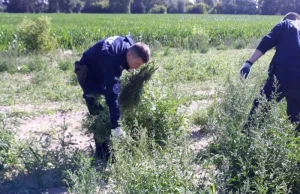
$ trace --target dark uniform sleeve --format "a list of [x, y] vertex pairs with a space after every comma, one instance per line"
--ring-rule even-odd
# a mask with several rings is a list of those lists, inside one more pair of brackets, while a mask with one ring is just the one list
[[116, 65], [115, 66], [116, 61], [115, 60], [105, 61], [104, 72], [104, 81], [105, 89], [104, 93], [106, 101], [106, 103], [109, 107], [111, 124], [112, 129], [116, 128], [120, 125], [118, 125], [118, 120], [120, 116], [120, 114], [118, 102], [118, 95], [120, 91], [120, 78], [117, 74], [114, 68]]
[[276, 45], [280, 39], [284, 26], [285, 22], [280, 22], [282, 23], [279, 23], [265, 36], [263, 38], [256, 49], [262, 52], [263, 53], [265, 53], [272, 48], [276, 46]]

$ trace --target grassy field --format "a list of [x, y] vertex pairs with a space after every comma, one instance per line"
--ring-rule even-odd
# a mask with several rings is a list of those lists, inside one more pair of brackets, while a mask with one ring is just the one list
[[[286, 102], [279, 103], [260, 101], [271, 106], [270, 113], [267, 117], [260, 111], [256, 114], [257, 122], [251, 129], [251, 133], [246, 135], [241, 131], [247, 119], [254, 97], [258, 96], [259, 90], [267, 76], [268, 65], [274, 53], [273, 49], [264, 56], [253, 66], [249, 79], [241, 80], [238, 74], [239, 68], [252, 53], [261, 36], [269, 31], [274, 24], [279, 21], [281, 17], [253, 16], [173, 15], [82, 15], [55, 14], [46, 16], [52, 18], [52, 32], [60, 42], [59, 47], [46, 54], [28, 54], [6, 47], [12, 39], [0, 37], [0, 46], [3, 50], [0, 54], [0, 94], [0, 193], [62, 193], [66, 192], [79, 194], [110, 193], [273, 193], [299, 193], [300, 164], [299, 139], [294, 133], [294, 126], [289, 122], [285, 113]], [[113, 146], [116, 162], [105, 166], [94, 157], [93, 137], [87, 131], [87, 122], [89, 118], [81, 93], [73, 72], [73, 62], [79, 59], [83, 49], [96, 40], [107, 35], [126, 34], [130, 32], [152, 46], [152, 63], [159, 68], [150, 81], [145, 85], [141, 102], [138, 106], [123, 112], [121, 124], [129, 135], [120, 141], [113, 140]], [[16, 32], [16, 27], [23, 17], [33, 18], [41, 15], [1, 14], [0, 32], [8, 37]], [[203, 28], [209, 36], [209, 43], [203, 53], [203, 46], [199, 45], [195, 47], [176, 45], [178, 38], [190, 37], [196, 34], [201, 42], [206, 34], [193, 33], [193, 26]], [[72, 52], [63, 49], [72, 48]], [[64, 34], [65, 39], [59, 39]], [[264, 122], [259, 121], [264, 117]]]
[[[259, 38], [270, 30], [272, 26], [282, 19], [278, 16], [244, 16], [240, 17], [220, 15], [174, 15], [170, 14], [166, 15], [115, 15], [79, 14], [75, 15], [63, 14], [48, 14], [47, 16], [51, 18], [53, 25], [52, 32], [54, 37], [58, 40], [60, 48], [80, 48], [84, 49], [91, 41], [95, 41], [107, 36], [118, 34], [131, 34], [137, 40], [143, 41], [152, 45], [154, 41], [158, 41], [165, 46], [178, 47], [184, 46], [186, 38], [190, 36], [199, 29], [203, 30], [209, 35], [211, 45], [217, 46], [225, 42], [240, 39], [249, 42], [255, 39]], [[0, 49], [5, 50], [14, 40], [18, 42], [18, 37], [17, 28], [24, 17], [31, 19], [42, 16], [38, 14], [31, 15], [17, 14], [13, 15], [9, 14], [1, 14], [0, 23], [1, 21], [0, 32]]]

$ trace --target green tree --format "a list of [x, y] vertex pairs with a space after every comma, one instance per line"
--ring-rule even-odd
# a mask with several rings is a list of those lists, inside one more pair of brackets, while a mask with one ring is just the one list
[[132, 4], [131, 5], [131, 13], [144, 13], [146, 12], [146, 8], [142, 0], [134, 0]]
[[236, 13], [239, 14], [256, 14], [258, 12], [257, 7], [256, 0], [235, 0], [235, 5], [236, 3], [237, 7]]
[[75, 0], [75, 5], [72, 10], [72, 12], [77, 13], [78, 13], [83, 9], [83, 5], [84, 5], [82, 1], [78, 0], [76, 2]]
[[59, 12], [60, 11], [59, 8], [59, 0], [49, 0], [48, 5], [48, 12], [52, 12], [51, 13], [55, 12]]
[[210, 7], [214, 7], [215, 3], [216, 5], [216, 0], [196, 0], [195, 3], [204, 3], [208, 5]]
[[257, 13], [256, 2], [256, 0], [223, 0], [218, 6], [218, 13], [231, 14], [253, 14]]
[[285, 14], [289, 12], [296, 12], [300, 10], [297, 10], [297, 6], [299, 9], [299, 0], [279, 0], [279, 8], [278, 12], [281, 14]]
[[177, 3], [177, 7], [178, 13], [184, 13], [185, 12], [186, 2], [183, 0], [179, 0]]
[[167, 3], [167, 13], [178, 13], [178, 10], [177, 3], [179, 1], [175, 0], [177, 1], [173, 0], [169, 0]]
[[212, 8], [213, 7], [214, 7], [216, 2], [214, 1], [216, 0], [203, 0], [204, 3], [208, 5], [208, 6]]
[[75, 0], [60, 0], [59, 3], [59, 7], [61, 12], [71, 13], [76, 4]]
[[109, 0], [109, 6], [110, 10], [114, 13], [130, 13], [130, 6], [131, 0]]
[[42, 13], [47, 11], [48, 7], [48, 3], [44, 0], [38, 0], [35, 4], [35, 12]]
[[188, 5], [186, 9], [187, 9], [186, 12], [188, 13], [199, 14], [203, 14], [207, 13], [208, 4], [207, 6], [206, 4], [201, 2], [202, 3], [191, 4], [193, 5]]
[[258, 2], [260, 9], [260, 13], [264, 15], [269, 15], [278, 14], [278, 13], [280, 9], [279, 0], [259, 0]]
[[35, 12], [35, 0], [10, 0], [8, 4], [7, 5], [7, 11], [10, 12], [16, 13], [27, 12]]
[[108, 13], [110, 12], [109, 7], [109, 1], [107, 0], [86, 0], [83, 8], [81, 11], [81, 12], [88, 13]]

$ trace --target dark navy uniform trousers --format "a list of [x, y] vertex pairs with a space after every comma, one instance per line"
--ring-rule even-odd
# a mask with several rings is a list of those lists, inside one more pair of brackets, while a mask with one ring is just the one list
[[[264, 85], [260, 91], [260, 94], [266, 97], [267, 101], [275, 100], [279, 102], [284, 98], [286, 99], [287, 105], [287, 111], [286, 109], [287, 115], [288, 115], [291, 122], [296, 123], [294, 122], [299, 122], [300, 104], [300, 92], [294, 91], [287, 89], [285, 89], [280, 86], [280, 81], [277, 86], [275, 84], [274, 86], [275, 76], [272, 74], [270, 74]], [[253, 106], [250, 112], [250, 117], [254, 114], [260, 103], [259, 99], [255, 99], [253, 103]], [[298, 125], [296, 129], [298, 132], [300, 129], [300, 125]], [[266, 108], [265, 111], [268, 111], [268, 108]]]

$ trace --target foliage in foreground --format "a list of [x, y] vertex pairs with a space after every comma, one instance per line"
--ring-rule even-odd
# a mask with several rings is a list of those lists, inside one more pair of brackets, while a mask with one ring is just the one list
[[11, 128], [10, 129], [7, 125], [7, 119], [8, 121], [7, 115], [0, 113], [0, 161], [0, 184], [5, 178], [5, 173], [10, 170], [12, 166], [8, 166], [7, 164], [16, 163], [16, 158], [17, 150], [16, 141], [14, 137], [14, 133]]
[[154, 65], [144, 65], [138, 72], [134, 72], [129, 75], [123, 79], [124, 84], [122, 84], [122, 88], [120, 92], [118, 100], [120, 105], [122, 109], [126, 109], [131, 108], [138, 105], [140, 102], [144, 85], [146, 83], [150, 80], [152, 76], [157, 69]]
[[[207, 124], [209, 129], [214, 136], [214, 140], [207, 150], [199, 154], [200, 161], [208, 160], [216, 167], [218, 172], [215, 177], [214, 185], [217, 191], [221, 193], [291, 193], [295, 194], [299, 192], [300, 184], [300, 170], [299, 137], [295, 137], [295, 126], [289, 122], [285, 112], [285, 103], [268, 102], [263, 98], [260, 99], [262, 105], [253, 117], [254, 121], [249, 130], [245, 130], [244, 125], [248, 118], [248, 111], [253, 98], [253, 93], [249, 92], [249, 88], [242, 84], [229, 81], [227, 88], [222, 97], [222, 101], [214, 107], [214, 111], [210, 111], [210, 118]], [[264, 114], [265, 107], [269, 107], [269, 114]]]
[[115, 156], [116, 162], [112, 166], [111, 178], [115, 184], [113, 189], [118, 193], [141, 193], [139, 192], [148, 193], [195, 193], [197, 190], [197, 181], [194, 170], [195, 166], [192, 162], [194, 157], [188, 147], [189, 142], [182, 139], [184, 136], [179, 137], [177, 134], [170, 135], [168, 139], [163, 147], [156, 143], [154, 138], [147, 137], [147, 131], [140, 127], [141, 138], [137, 141], [130, 137], [121, 142], [119, 141], [114, 141], [114, 149], [116, 149]]

